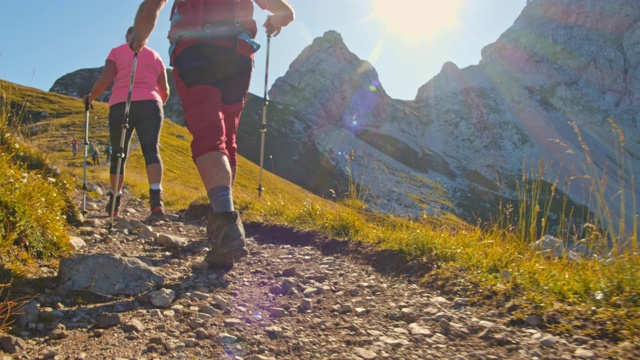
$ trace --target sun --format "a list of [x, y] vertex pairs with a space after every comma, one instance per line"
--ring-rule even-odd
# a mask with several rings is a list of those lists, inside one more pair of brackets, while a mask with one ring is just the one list
[[459, 23], [458, 18], [460, 10], [464, 7], [466, 0], [374, 0], [371, 18], [382, 23], [386, 32], [390, 35], [397, 35], [408, 40], [418, 40], [428, 38], [433, 36], [438, 32], [455, 28]]

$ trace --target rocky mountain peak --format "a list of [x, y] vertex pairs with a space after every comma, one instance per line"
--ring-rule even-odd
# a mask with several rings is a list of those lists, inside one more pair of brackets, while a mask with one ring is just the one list
[[276, 80], [269, 92], [270, 99], [298, 108], [304, 108], [306, 113], [317, 122], [327, 122], [335, 124], [352, 124], [354, 117], [362, 120], [359, 124], [372, 123], [383, 110], [385, 101], [389, 99], [379, 81], [378, 73], [369, 62], [362, 60], [350, 51], [344, 43], [340, 34], [335, 31], [328, 31], [321, 37], [317, 38], [293, 61], [285, 75]]
[[[91, 92], [93, 84], [102, 72], [102, 66], [97, 68], [89, 68], [76, 70], [57, 79], [52, 86], [49, 91], [57, 93], [80, 98], [85, 95]], [[106, 91], [95, 100], [103, 102], [107, 102], [111, 94], [111, 87], [110, 85]]]

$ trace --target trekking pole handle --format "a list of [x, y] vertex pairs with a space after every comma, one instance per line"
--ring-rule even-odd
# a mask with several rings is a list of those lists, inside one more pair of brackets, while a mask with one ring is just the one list
[[91, 109], [92, 111], [94, 108], [92, 103], [89, 103], [89, 98], [88, 96], [84, 98], [85, 112], [87, 112]]

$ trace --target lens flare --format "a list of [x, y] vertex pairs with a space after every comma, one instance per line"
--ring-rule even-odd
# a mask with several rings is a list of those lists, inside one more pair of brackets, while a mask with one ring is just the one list
[[392, 0], [374, 0], [371, 17], [376, 20], [380, 21], [388, 32], [396, 34], [406, 39], [412, 39], [416, 40], [431, 36], [436, 32], [457, 27], [460, 24], [458, 19], [460, 10], [465, 6], [466, 0]]

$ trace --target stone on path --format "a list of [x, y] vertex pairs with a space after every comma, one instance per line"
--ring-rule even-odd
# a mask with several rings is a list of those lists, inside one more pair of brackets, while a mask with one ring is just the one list
[[136, 258], [121, 257], [109, 254], [95, 254], [78, 256], [61, 260], [58, 275], [59, 290], [87, 290], [97, 294], [106, 295], [136, 295], [151, 290], [154, 286], [163, 284], [165, 280], [163, 276], [154, 269]]

